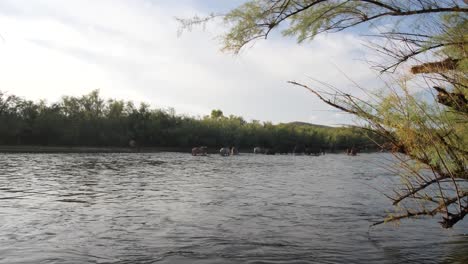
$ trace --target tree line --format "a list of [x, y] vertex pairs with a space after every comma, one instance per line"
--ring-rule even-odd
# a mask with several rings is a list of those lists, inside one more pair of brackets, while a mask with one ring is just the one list
[[139, 147], [157, 147], [190, 148], [197, 146], [206, 146], [210, 148], [218, 148], [224, 146], [235, 146], [246, 152], [256, 146], [272, 148], [281, 153], [291, 152], [295, 146], [304, 146], [316, 151], [338, 152], [350, 147], [365, 149], [373, 149], [373, 140], [371, 132], [351, 127], [329, 127], [297, 122], [277, 124], [255, 121], [248, 122], [239, 116], [225, 116], [221, 110], [213, 110], [210, 115], [199, 117], [176, 115], [173, 109], [154, 109], [145, 103], [137, 105], [130, 101], [110, 99], [106, 100], [101, 97], [98, 90], [79, 97], [65, 96], [59, 101], [48, 105], [44, 100], [36, 102], [0, 91], [0, 145], [78, 146], [107, 147], [128, 147], [131, 140]]

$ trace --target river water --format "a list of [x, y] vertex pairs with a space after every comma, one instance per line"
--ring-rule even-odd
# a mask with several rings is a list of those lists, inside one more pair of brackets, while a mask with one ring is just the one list
[[387, 224], [368, 229], [371, 223], [380, 220], [387, 210], [391, 209], [390, 202], [379, 190], [389, 190], [400, 180], [379, 165], [392, 157], [387, 154], [367, 154], [351, 157], [345, 155], [305, 156], [270, 156], [246, 154], [232, 157], [209, 156], [197, 157], [181, 153], [127, 154], [0, 154], [0, 263], [468, 263], [468, 220], [460, 223], [450, 230], [441, 229], [437, 218], [405, 221], [398, 226]]

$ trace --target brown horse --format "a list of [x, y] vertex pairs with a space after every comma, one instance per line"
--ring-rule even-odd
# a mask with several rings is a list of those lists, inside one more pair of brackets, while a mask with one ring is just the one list
[[239, 152], [237, 148], [233, 146], [232, 148], [231, 146], [230, 153], [231, 157], [233, 155], [238, 155], [239, 153]]
[[196, 147], [192, 148], [192, 155], [195, 156], [206, 156], [207, 154], [207, 147], [205, 146], [201, 146], [203, 147]]
[[358, 151], [356, 148], [352, 147], [352, 148], [349, 149], [348, 147], [347, 151], [347, 155], [354, 156], [356, 156]]

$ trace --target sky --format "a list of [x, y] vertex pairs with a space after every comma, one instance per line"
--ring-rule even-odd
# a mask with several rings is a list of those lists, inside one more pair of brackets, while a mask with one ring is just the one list
[[175, 17], [189, 18], [195, 15], [203, 16], [212, 12], [225, 12], [243, 1], [195, 0], [165, 1], [161, 0], [66, 0], [1, 0], [0, 5], [0, 90], [32, 100], [45, 99], [49, 102], [55, 102], [65, 95], [80, 96], [98, 88], [103, 97], [145, 102], [156, 108], [174, 108], [176, 113], [197, 116], [209, 115], [212, 109], [220, 109], [227, 115], [241, 116], [248, 120], [271, 121], [275, 123], [298, 121], [326, 125], [353, 124], [350, 116], [335, 111], [321, 102], [305, 89], [290, 85], [286, 81], [297, 81], [313, 86], [315, 79], [351, 92], [360, 92], [355, 83], [365, 87], [373, 85], [376, 75], [365, 61], [369, 54], [360, 37], [351, 31], [318, 36], [314, 41], [298, 44], [294, 39], [275, 34], [270, 38], [248, 46], [238, 55], [220, 52], [221, 45], [217, 36], [225, 30], [220, 22], [209, 23], [206, 28], [196, 28], [178, 36], [179, 25]]

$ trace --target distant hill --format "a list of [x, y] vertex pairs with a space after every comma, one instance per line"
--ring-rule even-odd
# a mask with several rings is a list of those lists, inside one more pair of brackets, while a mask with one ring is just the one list
[[296, 121], [294, 122], [290, 122], [285, 124], [291, 125], [304, 126], [316, 127], [327, 128], [334, 128], [330, 126], [328, 126], [315, 124], [304, 122]]

